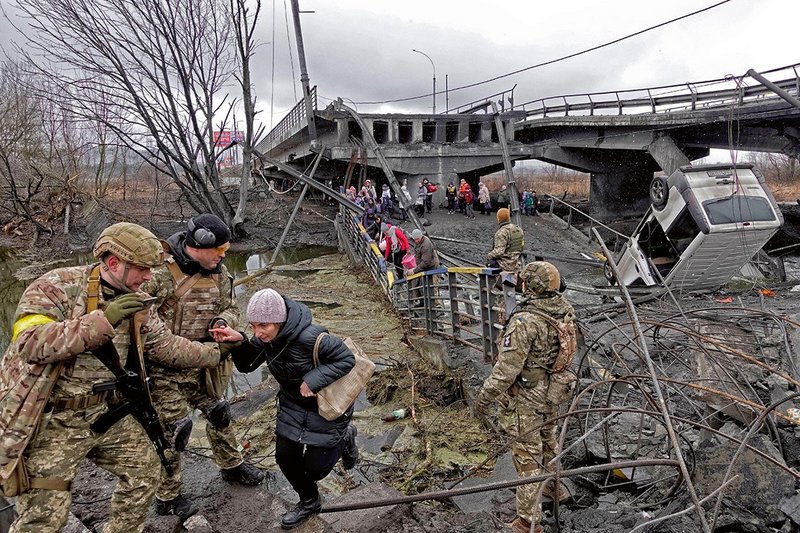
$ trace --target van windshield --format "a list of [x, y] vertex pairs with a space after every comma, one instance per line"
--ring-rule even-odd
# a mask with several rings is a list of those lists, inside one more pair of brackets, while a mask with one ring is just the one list
[[763, 197], [734, 195], [730, 197], [715, 199], [703, 202], [703, 206], [709, 218], [709, 222], [713, 225], [744, 222], [765, 221], [775, 221], [775, 215], [767, 199]]

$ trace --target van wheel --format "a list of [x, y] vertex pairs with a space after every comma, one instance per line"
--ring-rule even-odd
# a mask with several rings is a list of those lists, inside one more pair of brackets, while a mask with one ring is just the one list
[[606, 260], [603, 265], [603, 269], [604, 275], [611, 286], [616, 285], [616, 280], [608, 260]]
[[667, 182], [664, 177], [654, 177], [651, 183], [649, 191], [650, 199], [652, 204], [655, 209], [660, 210], [664, 208], [667, 202], [669, 190]]

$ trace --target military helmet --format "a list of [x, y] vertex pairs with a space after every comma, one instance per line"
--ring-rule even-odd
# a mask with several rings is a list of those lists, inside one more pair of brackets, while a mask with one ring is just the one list
[[525, 283], [525, 291], [534, 294], [544, 294], [550, 292], [557, 292], [562, 290], [561, 276], [558, 270], [553, 264], [543, 261], [536, 261], [527, 264], [522, 271], [520, 275], [521, 281]]
[[164, 253], [162, 244], [154, 234], [142, 226], [127, 222], [121, 222], [108, 227], [101, 233], [94, 246], [93, 253], [95, 258], [100, 259], [107, 253], [111, 253], [128, 263], [144, 267], [156, 267], [162, 264], [164, 260]]

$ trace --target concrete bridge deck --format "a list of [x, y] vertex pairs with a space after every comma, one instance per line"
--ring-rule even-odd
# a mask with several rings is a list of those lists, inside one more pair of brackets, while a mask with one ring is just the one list
[[[498, 113], [511, 162], [532, 158], [590, 173], [592, 212], [601, 219], [640, 214], [648, 205], [647, 189], [654, 172], [670, 172], [708, 154], [713, 147], [800, 155], [800, 110], [759, 83], [747, 86], [743, 78], [726, 78], [676, 86], [556, 97], [529, 102]], [[367, 166], [369, 177], [381, 179], [382, 173], [364, 135], [372, 135], [396, 177], [409, 180], [409, 190], [414, 194], [416, 180], [426, 176], [441, 184], [465, 178], [474, 185], [479, 177], [503, 169], [503, 151], [493, 113], [446, 114], [361, 114], [366, 133], [352, 117], [332, 106], [316, 109], [316, 91], [312, 91], [317, 140], [309, 139], [303, 100], [258, 146], [258, 150], [274, 159], [304, 167], [316, 152], [322, 151], [325, 158], [316, 175], [324, 179], [336, 179], [352, 173], [355, 166]], [[779, 90], [797, 97], [800, 93], [800, 78], [794, 65], [769, 72]], [[489, 101], [472, 109], [488, 110]]]

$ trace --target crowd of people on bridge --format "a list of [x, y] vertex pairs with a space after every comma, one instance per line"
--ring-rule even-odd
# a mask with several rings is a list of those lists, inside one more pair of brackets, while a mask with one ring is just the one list
[[[437, 207], [447, 210], [448, 215], [459, 214], [469, 219], [476, 219], [476, 212], [486, 216], [503, 207], [509, 207], [510, 200], [507, 188], [504, 184], [493, 199], [488, 187], [484, 181], [478, 181], [476, 190], [465, 178], [459, 179], [457, 184], [453, 179], [444, 186], [434, 183], [427, 178], [420, 179], [413, 196], [404, 180], [401, 186], [399, 196], [385, 183], [381, 186], [380, 195], [371, 180], [367, 179], [359, 190], [354, 186], [341, 190], [347, 199], [364, 209], [362, 224], [367, 228], [377, 220], [379, 225], [384, 222], [406, 222], [408, 218], [408, 209], [413, 209], [418, 218], [422, 218], [434, 211], [436, 193], [443, 190], [443, 201]], [[527, 216], [537, 216], [539, 211], [539, 198], [535, 190], [521, 190], [519, 196], [520, 214]]]

